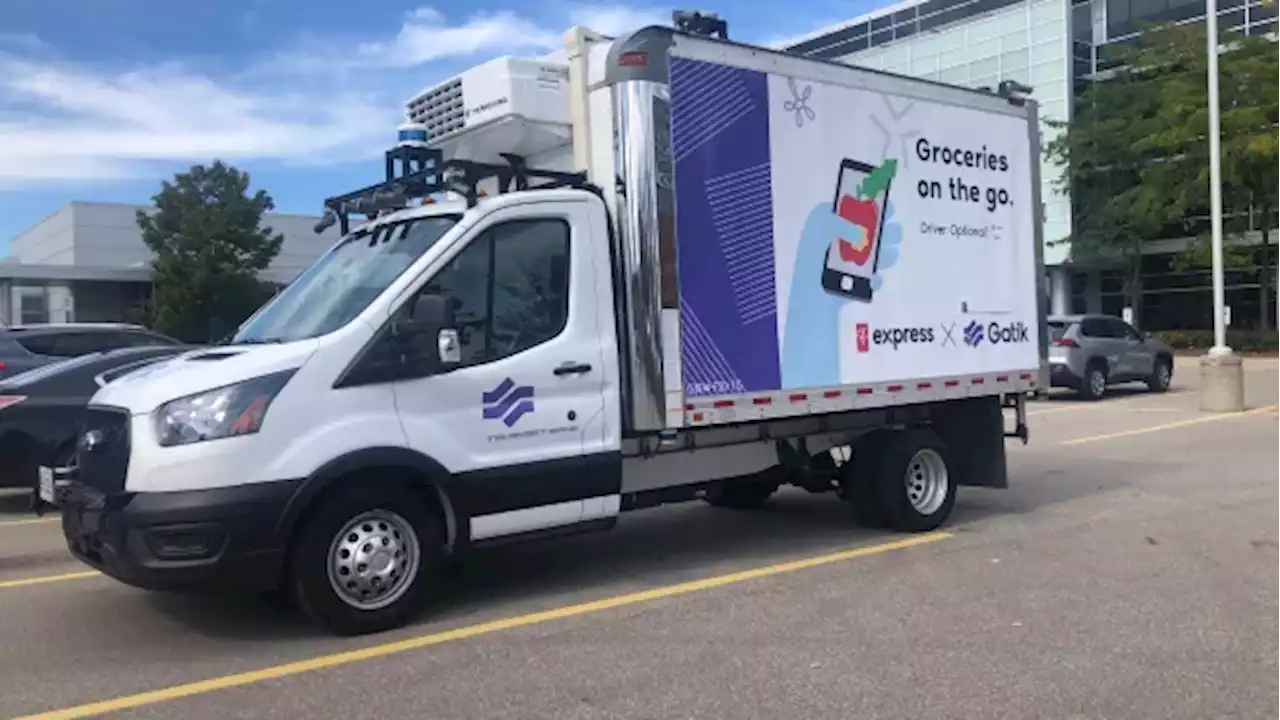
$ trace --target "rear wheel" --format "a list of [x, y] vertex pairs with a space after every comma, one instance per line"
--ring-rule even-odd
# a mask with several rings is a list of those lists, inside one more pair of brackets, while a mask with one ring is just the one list
[[1102, 363], [1095, 361], [1088, 365], [1079, 390], [1080, 394], [1088, 400], [1099, 400], [1105, 395], [1108, 381], [1106, 368]]
[[704, 497], [705, 502], [713, 506], [734, 509], [757, 509], [764, 505], [777, 490], [781, 484], [780, 467], [775, 467], [746, 477], [728, 480], [720, 483], [709, 489]]
[[1169, 387], [1171, 383], [1172, 369], [1172, 363], [1170, 359], [1161, 357], [1155, 359], [1151, 376], [1146, 381], [1148, 388], [1151, 392], [1165, 392]]
[[887, 522], [881, 512], [876, 484], [880, 455], [892, 432], [880, 430], [863, 435], [854, 446], [851, 459], [839, 466], [839, 493], [841, 498], [851, 506], [857, 523], [866, 527], [879, 529], [887, 526]]
[[936, 529], [948, 519], [954, 507], [958, 484], [951, 470], [953, 466], [947, 444], [933, 430], [922, 428], [887, 433], [874, 465], [874, 496], [878, 519], [888, 528], [900, 532], [921, 532]]
[[404, 485], [375, 483], [342, 487], [321, 502], [298, 535], [290, 561], [290, 585], [298, 605], [314, 622], [341, 635], [355, 635], [385, 630], [403, 625], [424, 606], [440, 554], [440, 532], [434, 513], [416, 493]]

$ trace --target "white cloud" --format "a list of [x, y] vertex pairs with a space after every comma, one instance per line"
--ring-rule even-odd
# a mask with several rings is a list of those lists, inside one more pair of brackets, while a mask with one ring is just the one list
[[560, 33], [542, 27], [531, 21], [507, 11], [476, 16], [457, 26], [449, 26], [443, 15], [434, 9], [420, 8], [410, 14], [395, 37], [388, 41], [365, 42], [357, 46], [355, 55], [356, 61], [375, 65], [406, 68], [418, 66], [448, 57], [474, 54], [488, 48], [530, 48], [539, 49], [556, 46], [560, 41]]
[[0, 56], [0, 95], [15, 104], [0, 121], [0, 186], [21, 186], [23, 182], [123, 178], [146, 172], [149, 161], [286, 158], [326, 152], [344, 160], [363, 151], [363, 146], [397, 120], [394, 108], [376, 104], [354, 93], [324, 95], [278, 89], [229, 87], [211, 78], [176, 66], [108, 73], [70, 65]]
[[664, 20], [659, 13], [619, 6], [569, 6], [560, 25], [547, 25], [509, 11], [475, 15], [455, 24], [435, 9], [423, 8], [407, 15], [393, 37], [312, 43], [311, 53], [297, 48], [249, 65], [231, 77], [209, 75], [176, 62], [158, 67], [121, 69], [59, 61], [54, 49], [30, 36], [6, 36], [0, 47], [0, 188], [19, 189], [38, 182], [101, 180], [153, 175], [155, 161], [206, 162], [216, 157], [232, 161], [264, 159], [308, 163], [353, 159], [381, 151], [401, 115], [401, 98], [436, 79], [419, 69], [450, 58], [548, 50], [559, 45], [564, 27], [579, 23], [607, 33]]
[[579, 6], [571, 9], [569, 16], [572, 24], [581, 25], [607, 36], [618, 36], [628, 31], [651, 25], [670, 25], [672, 11], [654, 7], [646, 8], [636, 8], [625, 6]]

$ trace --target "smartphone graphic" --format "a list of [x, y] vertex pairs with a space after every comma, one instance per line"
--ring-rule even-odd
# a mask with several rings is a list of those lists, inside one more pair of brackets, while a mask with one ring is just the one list
[[882, 188], [870, 197], [859, 196], [859, 189], [875, 168], [868, 164], [845, 158], [840, 163], [832, 212], [853, 226], [854, 237], [835, 237], [828, 249], [822, 273], [822, 286], [826, 291], [866, 302], [871, 301], [873, 292], [871, 281], [878, 266], [880, 238], [884, 223], [883, 212], [889, 190], [889, 183], [885, 182]]

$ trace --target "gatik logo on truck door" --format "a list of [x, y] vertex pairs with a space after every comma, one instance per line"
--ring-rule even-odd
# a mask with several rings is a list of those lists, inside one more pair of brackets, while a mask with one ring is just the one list
[[1025, 323], [1018, 321], [1002, 325], [997, 322], [992, 322], [984, 327], [975, 320], [968, 323], [963, 330], [964, 342], [971, 347], [976, 348], [985, 341], [991, 344], [1000, 344], [1029, 342], [1029, 328]]
[[935, 341], [934, 327], [907, 327], [879, 328], [872, 330], [867, 323], [856, 323], [856, 343], [858, 352], [862, 353], [869, 352], [873, 345], [890, 345], [895, 351], [903, 344], [929, 344]]
[[488, 419], [500, 419], [508, 428], [512, 427], [525, 415], [534, 412], [534, 387], [516, 385], [510, 378], [506, 378], [495, 388], [483, 393], [483, 418]]

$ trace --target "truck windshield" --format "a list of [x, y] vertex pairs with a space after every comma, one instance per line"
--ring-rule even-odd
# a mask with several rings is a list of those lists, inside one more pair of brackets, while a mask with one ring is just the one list
[[268, 302], [230, 339], [229, 344], [243, 344], [284, 342], [318, 337], [343, 327], [361, 312], [417, 259], [437, 242], [460, 219], [459, 215], [452, 214], [419, 218], [354, 232], [309, 267], [282, 292]]

